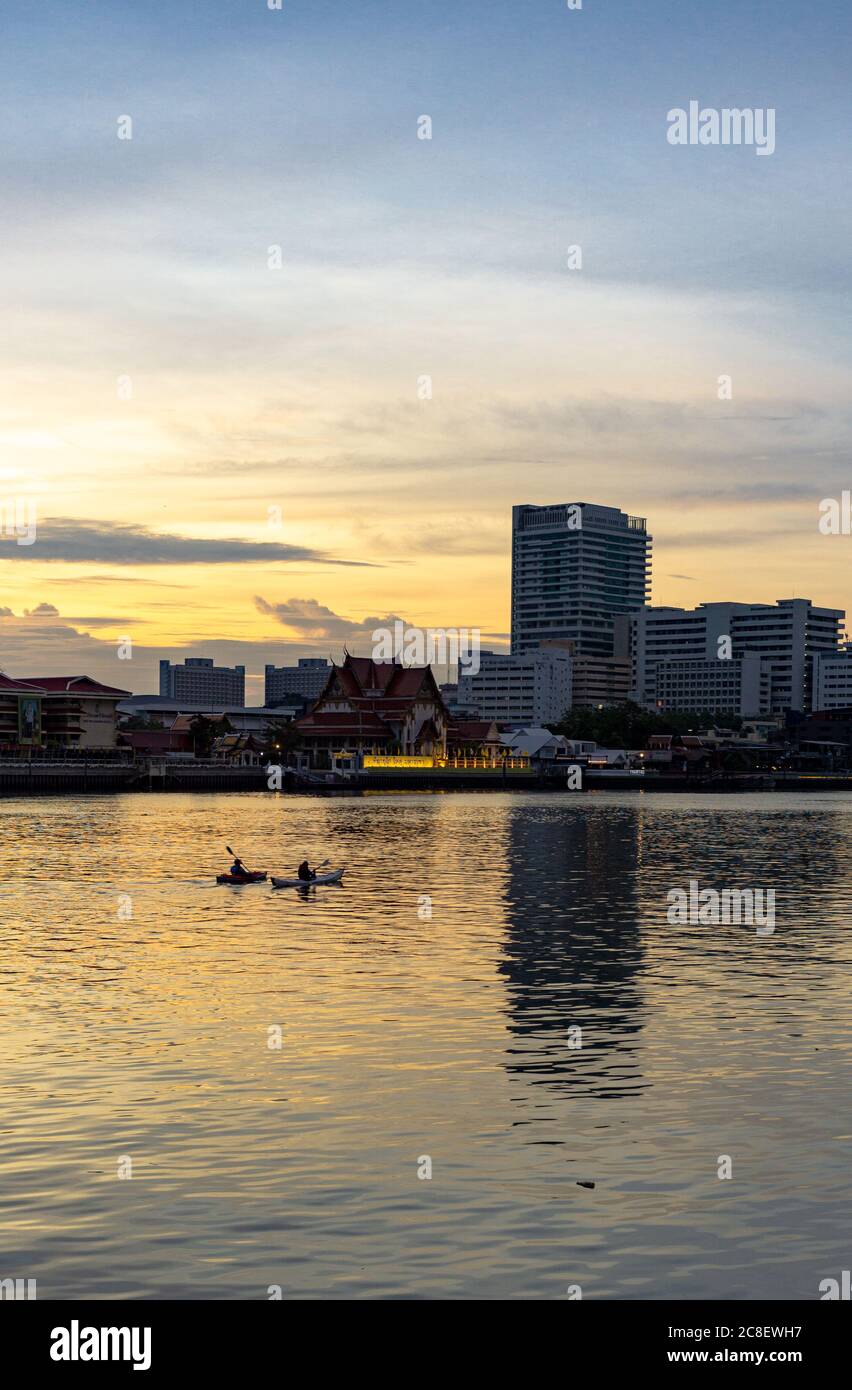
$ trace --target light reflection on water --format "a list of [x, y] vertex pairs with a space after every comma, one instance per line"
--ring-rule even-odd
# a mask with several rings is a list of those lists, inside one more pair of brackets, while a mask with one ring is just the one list
[[[5, 1081], [0, 1097], [0, 1276], [38, 1277], [39, 1297], [263, 1298], [273, 1283], [288, 1297], [560, 1297], [576, 1282], [586, 1297], [817, 1298], [819, 1281], [848, 1267], [852, 1120], [849, 1116], [852, 796], [474, 795], [301, 798], [251, 794], [0, 800], [11, 872], [0, 887], [0, 1033]], [[668, 926], [666, 893], [695, 879], [714, 887], [774, 887], [776, 933], [761, 939], [750, 926]], [[213, 875], [227, 865], [226, 841], [251, 865], [289, 873], [304, 855], [348, 865], [345, 886], [310, 892], [213, 886]], [[732, 1156], [733, 1180], [717, 1179], [719, 1155]], [[417, 1179], [418, 1156], [432, 1157], [433, 1180]], [[133, 1180], [116, 1178], [120, 1156], [133, 1158]], [[272, 1025], [282, 1027], [281, 1051], [266, 1046]], [[119, 918], [120, 895], [131, 896], [133, 919]]]

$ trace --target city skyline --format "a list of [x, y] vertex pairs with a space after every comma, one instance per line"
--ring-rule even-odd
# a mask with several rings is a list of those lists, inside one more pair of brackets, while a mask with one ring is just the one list
[[[245, 642], [213, 637], [204, 639], [193, 645], [173, 648], [141, 648], [141, 654], [131, 640], [129, 652], [124, 638], [117, 638], [114, 644], [106, 640], [99, 641], [89, 649], [89, 668], [74, 673], [88, 675], [107, 684], [121, 685], [135, 679], [133, 694], [163, 694], [164, 671], [180, 674], [185, 662], [189, 667], [223, 666], [244, 684], [246, 705], [260, 706], [265, 703], [265, 687], [268, 669], [292, 666], [321, 655], [324, 660], [340, 661], [348, 650], [355, 655], [376, 655], [375, 631], [378, 627], [385, 634], [392, 622], [398, 631], [409, 624], [390, 614], [384, 616], [372, 616], [360, 624], [338, 632], [335, 641], [329, 640], [324, 651], [319, 642]], [[607, 534], [599, 529], [600, 514], [609, 512], [622, 523], [640, 528], [643, 558], [624, 592], [640, 593], [644, 582], [650, 587], [650, 597], [644, 608], [696, 613], [705, 607], [724, 609], [757, 604], [771, 608], [782, 600], [777, 597], [765, 600], [740, 595], [722, 600], [706, 598], [696, 594], [690, 604], [666, 604], [653, 601], [653, 538], [646, 525], [647, 518], [629, 516], [618, 508], [596, 502], [552, 502], [542, 504], [514, 504], [512, 514], [508, 561], [511, 570], [518, 540], [517, 526], [525, 512], [559, 513], [553, 532], [554, 537], [562, 533], [567, 540], [583, 536], [583, 518], [588, 517], [588, 530], [595, 557], [595, 535]], [[57, 615], [32, 613], [30, 620], [34, 627], [41, 627], [44, 634], [41, 644], [35, 644], [55, 666], [57, 650], [61, 651], [61, 637], [57, 648]], [[595, 589], [595, 566], [598, 562], [594, 558], [583, 572], [583, 561], [579, 561], [581, 582], [577, 584], [573, 600], [581, 606], [603, 602]], [[511, 649], [512, 600], [510, 596], [508, 630], [502, 633], [482, 633], [481, 651], [508, 654]], [[35, 656], [27, 671], [15, 670], [0, 659], [0, 670], [11, 678], [20, 680], [49, 670]], [[561, 638], [576, 636], [572, 619], [562, 632], [543, 632], [538, 640], [546, 643], [554, 636]], [[453, 625], [440, 623], [409, 626], [421, 630], [449, 631]], [[453, 667], [433, 662], [440, 679], [451, 678]], [[845, 610], [839, 608], [840, 619], [838, 642], [844, 639]], [[259, 659], [261, 670], [251, 670], [244, 664], [246, 659]], [[532, 654], [537, 644], [526, 637], [524, 650]], [[616, 611], [637, 613], [637, 608], [622, 603]], [[142, 671], [150, 674], [150, 684], [137, 684]], [[576, 658], [588, 656], [581, 641]], [[572, 521], [566, 521], [565, 508], [576, 513]], [[530, 581], [521, 578], [522, 592], [529, 586]], [[624, 628], [620, 641], [622, 652], [627, 633]], [[584, 572], [591, 581], [592, 589], [582, 577]], [[643, 548], [647, 531], [647, 555]], [[587, 613], [583, 621], [588, 622], [593, 615]], [[802, 601], [803, 596], [794, 594], [794, 600]], [[468, 634], [475, 634], [477, 629], [467, 629]], [[803, 601], [814, 603], [808, 595]], [[534, 559], [533, 564], [537, 567], [541, 561]]]
[[[807, 596], [816, 604], [852, 608], [843, 537], [819, 533], [819, 500], [842, 494], [850, 439], [844, 219], [849, 156], [836, 115], [844, 91], [846, 8], [827, 3], [814, 14], [725, 0], [706, 12], [518, 6], [460, 3], [449, 18], [368, 1], [354, 15], [329, 2], [199, 16], [186, 0], [120, 15], [98, 0], [81, 15], [51, 0], [36, 9], [12, 0], [5, 53], [9, 128], [1, 163], [11, 227], [0, 274], [8, 307], [0, 492], [5, 508], [31, 498], [39, 516], [34, 544], [0, 543], [0, 665], [14, 674], [62, 668], [128, 684], [115, 644], [131, 634], [141, 674], [132, 688], [156, 690], [156, 660], [196, 655], [245, 666], [256, 699], [265, 665], [352, 648], [389, 616], [420, 626], [480, 627], [486, 645], [505, 648], [509, 625], [508, 513], [513, 504], [585, 495], [649, 518], [655, 544], [654, 605]], [[674, 146], [667, 139], [667, 112], [698, 98], [712, 105], [776, 110], [775, 151]], [[33, 103], [33, 66], [51, 91], [51, 102]], [[335, 46], [334, 83], [324, 62], [328, 41]]]

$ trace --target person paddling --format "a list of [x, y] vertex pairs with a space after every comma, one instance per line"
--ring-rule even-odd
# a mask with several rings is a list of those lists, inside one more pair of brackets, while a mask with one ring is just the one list
[[310, 869], [307, 859], [299, 865], [297, 872], [298, 878], [304, 882], [310, 882], [316, 878], [316, 871]]
[[238, 878], [248, 878], [250, 875], [239, 857], [235, 856], [234, 861], [230, 869], [231, 876]]

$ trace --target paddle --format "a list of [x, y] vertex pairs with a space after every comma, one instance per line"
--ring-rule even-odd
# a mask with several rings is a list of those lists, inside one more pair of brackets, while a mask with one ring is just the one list
[[[330, 859], [326, 859], [315, 866], [313, 873], [314, 879], [316, 876], [318, 871], [332, 861]], [[307, 886], [313, 880], [307, 879], [303, 881]]]
[[[235, 860], [239, 857], [236, 854], [230, 846], [226, 845], [227, 852], [233, 856]], [[243, 866], [247, 875], [251, 872], [245, 868], [245, 866]]]

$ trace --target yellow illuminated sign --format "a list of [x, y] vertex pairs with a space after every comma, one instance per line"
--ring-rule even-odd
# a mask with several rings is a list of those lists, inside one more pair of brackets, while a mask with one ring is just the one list
[[432, 756], [420, 755], [363, 755], [363, 765], [364, 769], [377, 768], [387, 768], [391, 769], [404, 768], [431, 768], [435, 765]]

